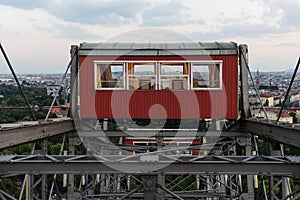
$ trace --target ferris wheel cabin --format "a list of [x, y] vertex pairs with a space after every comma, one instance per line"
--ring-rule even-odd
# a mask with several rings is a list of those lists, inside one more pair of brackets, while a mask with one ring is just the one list
[[183, 119], [216, 118], [237, 119], [238, 115], [238, 48], [236, 43], [202, 43], [197, 43], [82, 43], [79, 48], [80, 118], [113, 119]]

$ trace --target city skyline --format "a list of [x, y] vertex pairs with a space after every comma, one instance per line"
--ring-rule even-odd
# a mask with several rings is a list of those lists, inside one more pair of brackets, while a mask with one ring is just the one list
[[[153, 0], [103, 0], [83, 2], [78, 0], [50, 0], [46, 2], [36, 0], [20, 1], [0, 0], [0, 41], [4, 47], [17, 73], [64, 73], [70, 58], [69, 50], [72, 44], [79, 44], [83, 42], [101, 42], [122, 40], [120, 34], [129, 41], [136, 40], [139, 34], [130, 34], [136, 30], [143, 29], [142, 33], [149, 31], [150, 35], [160, 30], [164, 33], [173, 32], [176, 36], [180, 35], [193, 41], [210, 42], [226, 42], [233, 41], [239, 44], [247, 44], [249, 48], [249, 58], [251, 71], [283, 71], [294, 68], [298, 59], [300, 50], [300, 23], [299, 18], [300, 0], [254, 0], [228, 1], [212, 0], [208, 2], [188, 0], [167, 0], [163, 1]], [[0, 59], [0, 74], [10, 73], [1, 54]], [[160, 37], [170, 39], [170, 34], [165, 34]]]

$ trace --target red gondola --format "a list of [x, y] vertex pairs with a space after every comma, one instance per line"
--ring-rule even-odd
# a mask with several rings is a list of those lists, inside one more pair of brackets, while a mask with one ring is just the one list
[[101, 43], [97, 44], [91, 43], [82, 43], [79, 48], [80, 114], [80, 118], [137, 119], [185, 119], [216, 118], [237, 119], [238, 115], [238, 46], [234, 43], [216, 43], [148, 43]]

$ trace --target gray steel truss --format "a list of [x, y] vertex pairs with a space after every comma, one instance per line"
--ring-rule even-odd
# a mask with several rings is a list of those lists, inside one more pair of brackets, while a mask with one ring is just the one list
[[235, 131], [249, 133], [270, 139], [281, 143], [284, 144], [298, 148], [300, 148], [300, 130], [279, 125], [272, 124], [268, 123], [255, 121], [251, 120], [239, 120], [231, 129], [230, 127], [230, 131]]
[[65, 121], [55, 122], [48, 122], [41, 124], [33, 126], [23, 127], [11, 129], [3, 130], [0, 131], [0, 149], [4, 149], [10, 147], [11, 147], [22, 144], [31, 142], [42, 139], [57, 135], [59, 135], [70, 132], [75, 131], [75, 126], [74, 128], [73, 120], [63, 120]]
[[147, 174], [156, 174], [160, 173], [167, 174], [241, 174], [248, 175], [252, 174], [267, 175], [289, 176], [300, 177], [300, 157], [284, 157], [280, 156], [276, 157], [268, 156], [205, 156], [191, 157], [185, 156], [181, 157], [175, 156], [166, 156], [153, 154], [155, 155], [114, 156], [102, 156], [96, 155], [90, 156], [86, 155], [74, 156], [59, 156], [41, 155], [19, 156], [0, 156], [0, 172], [2, 175], [13, 174], [86, 174], [145, 174], [145, 169]]
[[[154, 136], [159, 137], [185, 137], [208, 136], [233, 137], [244, 137], [250, 134], [266, 137], [284, 144], [300, 148], [300, 130], [273, 124], [255, 121], [247, 120], [240, 120], [228, 131], [212, 131], [192, 133], [188, 131], [160, 131]], [[13, 129], [7, 130], [1, 130], [0, 141], [0, 149], [2, 149], [18, 145], [61, 134], [76, 131], [76, 129], [72, 120], [64, 120], [66, 121], [59, 122], [47, 123], [34, 126]], [[125, 131], [127, 132], [119, 131], [106, 131], [88, 130], [84, 132], [85, 136], [89, 137], [93, 136], [100, 137], [124, 137], [137, 135], [138, 136], [153, 136], [153, 132], [141, 131]]]

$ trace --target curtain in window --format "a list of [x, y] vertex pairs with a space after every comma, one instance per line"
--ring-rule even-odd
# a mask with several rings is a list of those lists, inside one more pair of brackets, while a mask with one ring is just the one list
[[102, 64], [100, 66], [101, 77], [101, 81], [102, 87], [108, 87], [112, 84], [109, 83], [112, 81], [112, 74], [111, 67], [110, 65]]
[[183, 66], [183, 73], [184, 75], [188, 74], [188, 67], [187, 63], [184, 63]]
[[209, 64], [208, 66], [209, 74], [209, 79], [210, 87], [214, 87], [219, 86], [219, 72], [218, 65], [213, 64]]
[[134, 64], [132, 63], [128, 63], [128, 74], [134, 74]]
[[101, 66], [97, 65], [97, 73], [96, 71], [97, 75], [97, 88], [101, 88], [102, 87], [101, 80], [101, 74], [100, 67]]

